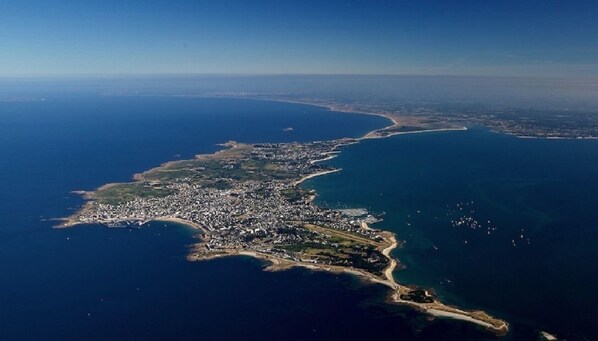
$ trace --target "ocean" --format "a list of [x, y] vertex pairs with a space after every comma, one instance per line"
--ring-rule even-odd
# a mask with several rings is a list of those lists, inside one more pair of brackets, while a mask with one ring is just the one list
[[467, 131], [401, 135], [386, 139], [366, 141], [347, 148], [329, 164], [342, 168], [343, 172], [311, 180], [305, 185], [318, 189], [317, 203], [331, 207], [364, 207], [383, 215], [383, 221], [374, 226], [393, 231], [405, 242], [394, 254], [406, 267], [394, 274], [399, 282], [433, 288], [445, 302], [472, 309], [482, 309], [510, 322], [513, 339], [528, 339], [541, 329], [569, 339], [597, 339], [598, 294], [593, 288], [598, 288], [598, 210], [598, 141], [521, 139], [475, 127]]
[[[382, 117], [332, 112], [314, 106], [250, 100], [165, 97], [73, 95], [48, 97], [43, 101], [25, 100], [0, 102], [0, 265], [0, 340], [61, 339], [260, 339], [319, 340], [387, 337], [400, 340], [481, 339], [489, 337], [470, 324], [429, 318], [406, 308], [385, 304], [386, 287], [363, 283], [354, 277], [295, 269], [283, 272], [263, 272], [264, 262], [244, 256], [203, 262], [186, 261], [188, 246], [198, 238], [192, 229], [175, 224], [153, 223], [143, 229], [109, 229], [94, 225], [55, 230], [52, 218], [65, 217], [82, 205], [82, 199], [70, 191], [92, 189], [106, 183], [131, 180], [132, 175], [165, 162], [217, 151], [217, 144], [231, 140], [243, 142], [275, 142], [308, 141], [358, 136], [389, 123]], [[520, 140], [478, 129], [463, 132], [418, 134], [368, 141], [348, 147], [332, 162], [344, 171], [305, 182], [319, 191], [318, 202], [324, 205], [367, 207], [385, 217], [378, 226], [395, 231], [407, 243], [394, 254], [407, 266], [394, 274], [402, 282], [433, 287], [444, 300], [464, 307], [485, 309], [514, 323], [513, 339], [533, 337], [538, 329], [568, 335], [597, 336], [591, 322], [595, 315], [596, 259], [595, 191], [598, 149], [593, 141]], [[451, 222], [463, 218], [462, 207], [481, 224], [492, 220], [492, 236], [483, 235], [484, 228], [453, 227]]]

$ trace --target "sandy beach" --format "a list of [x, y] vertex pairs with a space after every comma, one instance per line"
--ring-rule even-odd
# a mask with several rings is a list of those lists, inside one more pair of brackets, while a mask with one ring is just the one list
[[186, 220], [174, 217], [164, 217], [160, 218], [154, 219], [151, 221], [166, 222], [170, 222], [189, 226], [202, 231], [204, 232], [208, 231], [202, 225]]
[[296, 186], [309, 179], [320, 176], [337, 172], [341, 171], [341, 169], [335, 169], [333, 170], [329, 170], [311, 174], [304, 177], [294, 182], [293, 181], [293, 186]]
[[396, 267], [397, 263], [395, 259], [391, 257], [390, 253], [398, 246], [398, 244], [394, 236], [391, 237], [392, 244], [383, 250], [382, 249], [382, 254], [389, 259], [389, 265], [384, 272], [385, 276], [391, 285], [392, 289], [399, 290], [399, 284], [394, 280], [393, 273]]

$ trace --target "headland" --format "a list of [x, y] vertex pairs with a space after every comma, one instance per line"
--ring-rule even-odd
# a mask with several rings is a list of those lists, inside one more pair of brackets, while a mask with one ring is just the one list
[[203, 232], [199, 242], [192, 246], [188, 259], [194, 261], [206, 260], [226, 256], [244, 255], [263, 259], [271, 263], [266, 270], [280, 270], [297, 267], [340, 273], [349, 273], [390, 288], [389, 301], [410, 306], [424, 313], [443, 318], [457, 319], [474, 323], [497, 335], [503, 335], [509, 330], [506, 323], [481, 311], [466, 311], [440, 303], [431, 291], [421, 288], [404, 286], [394, 281], [393, 272], [398, 264], [391, 253], [399, 244], [394, 233], [369, 227], [367, 220], [372, 216], [365, 214], [356, 216], [341, 210], [323, 208], [312, 203], [316, 193], [298, 186], [307, 179], [339, 171], [321, 163], [337, 155], [343, 147], [357, 143], [364, 139], [383, 138], [399, 134], [465, 129], [461, 127], [434, 126], [417, 120], [407, 121], [389, 114], [379, 114], [391, 120], [392, 125], [369, 133], [363, 137], [301, 143], [276, 143], [245, 144], [232, 141], [223, 145], [224, 149], [213, 154], [199, 155], [194, 159], [169, 162], [135, 176], [133, 182], [104, 185], [91, 192], [83, 192], [86, 202], [80, 210], [66, 219], [57, 227], [68, 227], [80, 224], [102, 224], [108, 227], [140, 226], [150, 221], [168, 221], [188, 225]]

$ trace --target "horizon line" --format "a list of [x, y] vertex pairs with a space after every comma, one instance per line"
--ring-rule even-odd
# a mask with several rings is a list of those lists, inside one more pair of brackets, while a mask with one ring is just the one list
[[71, 74], [28, 74], [4, 75], [0, 74], [0, 80], [72, 80], [95, 79], [115, 79], [156, 78], [166, 78], [170, 77], [177, 78], [208, 77], [220, 77], [224, 78], [231, 77], [390, 77], [413, 77], [432, 78], [436, 77], [441, 78], [475, 78], [498, 79], [528, 79], [551, 80], [598, 80], [598, 76], [589, 76], [551, 75], [547, 76], [531, 75], [488, 75], [456, 74], [438, 74], [416, 73], [232, 73], [210, 72], [194, 72], [184, 73], [93, 73]]

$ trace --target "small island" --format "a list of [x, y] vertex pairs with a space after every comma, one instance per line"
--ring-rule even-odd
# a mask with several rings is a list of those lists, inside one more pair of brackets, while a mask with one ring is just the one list
[[223, 145], [223, 149], [213, 154], [200, 155], [191, 160], [173, 161], [134, 176], [134, 182], [109, 184], [90, 192], [79, 192], [88, 200], [79, 211], [67, 218], [57, 227], [68, 227], [81, 224], [100, 224], [110, 227], [131, 227], [140, 226], [150, 221], [170, 221], [185, 224], [201, 231], [201, 238], [191, 249], [188, 260], [198, 261], [233, 255], [246, 255], [266, 260], [270, 263], [267, 270], [282, 270], [297, 266], [318, 270], [353, 274], [388, 287], [392, 290], [389, 298], [392, 302], [411, 306], [420, 311], [439, 317], [457, 319], [472, 322], [497, 335], [504, 335], [508, 330], [507, 324], [481, 311], [466, 311], [442, 304], [430, 290], [397, 284], [392, 275], [397, 263], [390, 252], [399, 245], [393, 233], [369, 227], [377, 219], [362, 209], [336, 210], [321, 207], [313, 203], [315, 192], [298, 186], [306, 179], [338, 171], [321, 163], [334, 157], [346, 146], [367, 138], [381, 138], [404, 133], [448, 129], [444, 127], [405, 126], [394, 117], [387, 116], [394, 123], [390, 126], [370, 133], [359, 139], [344, 138], [335, 140], [304, 143], [277, 143], [245, 144], [231, 141]]

